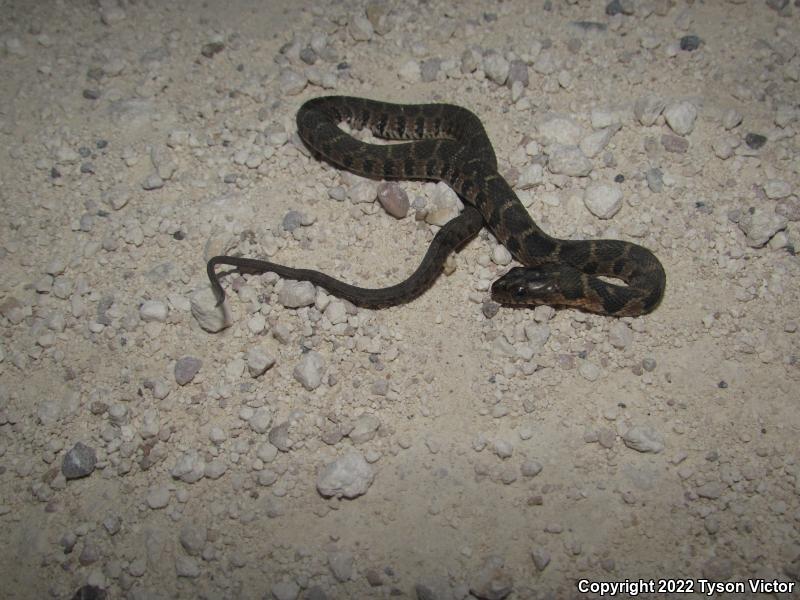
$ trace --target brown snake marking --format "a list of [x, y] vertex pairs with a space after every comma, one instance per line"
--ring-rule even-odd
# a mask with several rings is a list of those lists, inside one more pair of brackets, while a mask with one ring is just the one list
[[[515, 306], [533, 306], [542, 304], [573, 307], [600, 314], [616, 316], [634, 316], [649, 313], [661, 302], [667, 280], [661, 263], [647, 248], [620, 240], [561, 240], [547, 235], [536, 224], [504, 178], [497, 171], [497, 162], [492, 145], [479, 118], [463, 107], [445, 104], [401, 105], [351, 97], [336, 96], [311, 99], [302, 105], [297, 115], [298, 134], [314, 156], [359, 175], [379, 179], [423, 179], [447, 182], [465, 202], [465, 210], [438, 231], [417, 270], [407, 280], [387, 288], [369, 289], [347, 284], [318, 271], [292, 268], [262, 260], [229, 256], [215, 256], [207, 262], [207, 272], [219, 306], [226, 297], [215, 271], [215, 265], [230, 265], [251, 273], [274, 272], [284, 278], [309, 281], [361, 307], [380, 308], [408, 302], [426, 290], [440, 274], [447, 256], [471, 239], [485, 225], [523, 267], [514, 267], [492, 285], [492, 297], [500, 303]], [[341, 130], [337, 124], [344, 121], [356, 130], [367, 126], [376, 137], [393, 140], [416, 140], [404, 144], [378, 145], [363, 143]], [[618, 285], [602, 280], [600, 275], [623, 280], [627, 285]]]

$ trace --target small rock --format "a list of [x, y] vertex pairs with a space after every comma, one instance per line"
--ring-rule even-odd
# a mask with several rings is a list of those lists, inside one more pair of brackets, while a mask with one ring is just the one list
[[374, 478], [374, 471], [362, 454], [353, 451], [328, 464], [319, 475], [316, 484], [317, 490], [322, 496], [329, 497], [333, 496], [353, 499], [367, 492]]
[[347, 194], [352, 203], [357, 204], [368, 204], [373, 203], [377, 196], [378, 192], [378, 184], [372, 181], [361, 181], [351, 186], [348, 191]]
[[528, 189], [542, 183], [544, 174], [542, 165], [537, 163], [525, 167], [521, 173], [517, 185], [519, 189]]
[[280, 88], [282, 93], [288, 95], [296, 95], [302, 92], [308, 83], [308, 79], [303, 75], [289, 68], [281, 70], [279, 81]]
[[634, 105], [634, 115], [639, 122], [645, 126], [650, 126], [654, 125], [660, 114], [664, 111], [666, 104], [662, 98], [657, 96], [649, 95], [637, 99]]
[[169, 310], [166, 304], [162, 302], [154, 300], [148, 300], [141, 305], [139, 310], [140, 318], [146, 322], [165, 322], [167, 318]]
[[726, 160], [732, 156], [733, 156], [735, 150], [740, 144], [739, 138], [733, 135], [726, 135], [712, 141], [712, 148], [716, 156], [722, 160]]
[[764, 146], [767, 140], [765, 136], [755, 133], [748, 133], [745, 137], [745, 143], [750, 149], [757, 150]]
[[542, 548], [535, 548], [531, 553], [532, 558], [536, 567], [539, 571], [543, 571], [547, 567], [550, 562], [551, 558], [550, 553], [546, 549]]
[[661, 169], [657, 167], [652, 167], [645, 174], [648, 187], [653, 193], [662, 193], [664, 185], [663, 178], [663, 173]]
[[398, 75], [399, 79], [407, 83], [418, 83], [421, 79], [421, 69], [419, 63], [413, 59], [409, 59], [399, 68]]
[[289, 421], [285, 421], [270, 429], [268, 436], [269, 443], [283, 453], [290, 451], [293, 444], [289, 437], [289, 429], [290, 425]]
[[71, 600], [107, 600], [108, 596], [106, 591], [97, 586], [87, 584], [78, 589], [73, 596]]
[[259, 434], [263, 434], [268, 431], [272, 422], [272, 411], [267, 407], [263, 406], [255, 409], [255, 410], [248, 420], [248, 424], [253, 431]]
[[512, 261], [512, 256], [508, 250], [503, 245], [498, 245], [494, 247], [492, 254], [492, 261], [496, 264], [502, 266], [508, 265]]
[[592, 158], [596, 157], [608, 144], [615, 133], [619, 130], [619, 126], [611, 126], [594, 132], [581, 140], [579, 147], [585, 156]]
[[196, 560], [187, 556], [180, 555], [175, 558], [175, 570], [178, 577], [197, 578], [200, 574], [200, 569]]
[[382, 586], [384, 582], [381, 573], [377, 569], [371, 568], [365, 572], [365, 577], [367, 581], [371, 587], [378, 587]]
[[784, 180], [770, 179], [764, 185], [764, 192], [769, 199], [781, 199], [787, 197], [793, 192], [790, 184]]
[[176, 363], [174, 370], [175, 381], [180, 385], [183, 386], [191, 382], [199, 371], [202, 365], [202, 361], [196, 357], [186, 356], [179, 359]]
[[366, 15], [374, 30], [379, 35], [384, 35], [390, 32], [393, 27], [393, 23], [389, 17], [389, 12], [390, 6], [385, 2], [378, 0], [373, 0], [368, 3], [366, 7]]
[[293, 581], [283, 581], [272, 585], [270, 590], [274, 600], [296, 600], [300, 592], [299, 586]]
[[584, 203], [591, 213], [602, 219], [610, 219], [619, 211], [622, 205], [623, 194], [621, 189], [617, 186], [604, 183], [595, 183], [593, 182], [586, 187], [584, 191]]
[[310, 391], [319, 387], [322, 382], [322, 377], [325, 371], [325, 363], [323, 358], [317, 351], [310, 351], [304, 355], [300, 362], [295, 367], [293, 371], [293, 376], [305, 389]]
[[661, 136], [661, 143], [666, 151], [679, 154], [685, 154], [689, 148], [689, 142], [686, 138], [666, 133]]
[[346, 304], [339, 300], [332, 300], [325, 309], [324, 313], [325, 315], [333, 325], [346, 322], [348, 317]]
[[699, 48], [702, 43], [702, 39], [695, 35], [686, 35], [681, 38], [679, 44], [681, 50], [690, 52], [695, 50]]
[[630, 428], [623, 434], [622, 439], [626, 446], [639, 452], [648, 453], [659, 453], [663, 451], [664, 445], [652, 430], [642, 427], [635, 426]]
[[331, 571], [335, 579], [342, 583], [350, 580], [353, 574], [354, 558], [351, 553], [344, 551], [336, 551], [329, 554], [328, 559], [328, 563]]
[[400, 186], [395, 183], [385, 182], [378, 186], [378, 200], [386, 212], [397, 219], [401, 219], [407, 216], [410, 206], [408, 195]]
[[371, 40], [374, 34], [374, 30], [372, 24], [365, 16], [357, 15], [348, 22], [348, 32], [355, 41], [367, 41]]
[[513, 446], [509, 441], [499, 439], [494, 441], [493, 448], [494, 452], [499, 458], [503, 459], [510, 458], [513, 453]]
[[670, 128], [678, 135], [687, 135], [693, 130], [697, 115], [697, 109], [693, 104], [687, 101], [682, 101], [668, 105], [664, 110], [665, 119]]
[[724, 493], [725, 488], [720, 482], [708, 482], [696, 488], [696, 492], [700, 497], [710, 499], [718, 499]]
[[800, 221], [800, 198], [792, 196], [779, 202], [775, 208], [776, 215], [777, 214], [784, 217], [790, 221]]
[[174, 466], [170, 471], [170, 475], [174, 478], [189, 483], [195, 483], [203, 478], [205, 474], [205, 462], [196, 450], [190, 450], [179, 456]]
[[280, 304], [287, 308], [297, 308], [314, 305], [316, 297], [316, 290], [313, 284], [307, 281], [299, 281], [285, 280], [283, 286], [278, 294], [278, 300]]
[[380, 427], [380, 420], [374, 414], [364, 413], [354, 421], [353, 427], [348, 436], [354, 444], [360, 444], [372, 440]]
[[495, 556], [488, 558], [475, 574], [470, 584], [470, 591], [473, 595], [482, 600], [502, 600], [508, 596], [513, 590], [513, 580], [510, 574], [504, 571], [504, 562], [502, 558]]
[[483, 314], [487, 319], [491, 319], [498, 314], [501, 306], [499, 303], [492, 301], [488, 301], [483, 303], [481, 309]]
[[579, 124], [572, 119], [555, 114], [545, 116], [545, 117], [538, 127], [539, 133], [542, 139], [547, 143], [552, 143], [557, 145], [572, 146], [577, 146], [584, 135]]
[[224, 43], [220, 42], [211, 42], [204, 44], [201, 48], [201, 54], [206, 58], [211, 58], [220, 52], [225, 48]]
[[261, 375], [273, 366], [276, 362], [276, 358], [262, 348], [254, 347], [249, 350], [246, 358], [247, 366], [250, 376], [255, 378]]
[[232, 324], [232, 320], [230, 310], [226, 302], [220, 306], [216, 306], [216, 299], [211, 289], [210, 285], [204, 285], [191, 294], [190, 301], [191, 313], [202, 329], [211, 333], [216, 333], [228, 327]]
[[205, 464], [204, 473], [204, 477], [214, 480], [218, 479], [227, 472], [227, 464], [221, 459], [215, 459]]
[[278, 449], [270, 443], [261, 443], [257, 449], [257, 456], [262, 462], [267, 463], [271, 463], [277, 457]]
[[285, 214], [281, 225], [284, 230], [288, 232], [292, 232], [303, 226], [307, 219], [301, 212], [294, 210], [290, 210]]
[[442, 61], [438, 58], [430, 58], [422, 62], [420, 69], [420, 73], [421, 81], [426, 82], [435, 82], [439, 75]]
[[627, 347], [631, 344], [633, 336], [632, 332], [629, 326], [623, 322], [619, 321], [615, 321], [609, 328], [609, 342], [616, 348], [623, 349]]
[[66, 479], [70, 480], [84, 477], [89, 475], [94, 471], [97, 460], [95, 449], [78, 441], [65, 455], [62, 463], [61, 470]]
[[788, 224], [787, 218], [768, 210], [761, 208], [756, 208], [748, 211], [740, 217], [738, 224], [743, 233], [746, 235], [746, 240], [748, 245], [755, 248], [763, 247], [777, 232], [785, 229]]
[[619, 14], [630, 15], [634, 15], [635, 8], [632, 0], [612, 0], [605, 6], [605, 13], [609, 16], [614, 16]]
[[533, 70], [542, 75], [550, 75], [561, 69], [561, 64], [556, 55], [550, 51], [546, 50], [540, 52], [533, 64]]
[[725, 113], [722, 118], [722, 124], [725, 130], [729, 130], [733, 129], [742, 123], [743, 117], [736, 109], [730, 107]]
[[577, 177], [583, 177], [589, 175], [593, 167], [591, 162], [583, 153], [578, 146], [564, 145], [557, 144], [550, 149], [548, 165], [549, 170], [555, 174], [560, 174]]
[[540, 323], [531, 323], [524, 326], [525, 336], [530, 343], [531, 350], [535, 353], [541, 352], [550, 337], [551, 331], [550, 327], [548, 325]]
[[203, 525], [199, 523], [190, 523], [185, 524], [181, 529], [179, 537], [181, 545], [190, 556], [196, 556], [200, 555], [206, 545], [207, 537], [207, 528]]
[[146, 191], [150, 191], [160, 189], [165, 185], [165, 181], [156, 173], [151, 173], [145, 180], [142, 184], [142, 188]]
[[219, 446], [223, 444], [227, 439], [227, 435], [223, 429], [219, 427], [212, 427], [209, 431], [209, 439], [215, 446]]
[[537, 476], [543, 469], [542, 464], [537, 461], [533, 460], [527, 460], [522, 463], [521, 468], [521, 472], [524, 477], [531, 478]]
[[515, 59], [510, 62], [508, 76], [506, 83], [512, 87], [514, 83], [518, 83], [527, 88], [529, 84], [529, 76], [528, 67], [524, 60]]
[[483, 67], [486, 74], [489, 79], [498, 85], [504, 85], [508, 77], [510, 69], [510, 64], [503, 56], [496, 52], [490, 52], [483, 58]]
[[581, 360], [579, 364], [578, 370], [581, 375], [587, 380], [592, 382], [597, 380], [599, 377], [601, 372], [599, 367], [595, 364], [589, 361], [585, 360]]
[[469, 48], [462, 52], [460, 69], [462, 74], [466, 74], [475, 72], [481, 64], [482, 60], [482, 54], [475, 48]]
[[303, 600], [328, 600], [328, 596], [320, 586], [316, 585], [309, 588], [305, 593]]
[[167, 486], [162, 485], [150, 489], [146, 498], [147, 505], [152, 509], [160, 509], [165, 507], [168, 505], [170, 497], [170, 492]]

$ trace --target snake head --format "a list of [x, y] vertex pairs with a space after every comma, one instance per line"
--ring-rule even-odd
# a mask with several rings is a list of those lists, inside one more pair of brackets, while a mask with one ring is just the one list
[[506, 305], [516, 306], [557, 305], [564, 303], [564, 295], [560, 286], [559, 270], [557, 266], [542, 265], [537, 267], [514, 267], [502, 277], [494, 282], [491, 289], [492, 298], [499, 303]]

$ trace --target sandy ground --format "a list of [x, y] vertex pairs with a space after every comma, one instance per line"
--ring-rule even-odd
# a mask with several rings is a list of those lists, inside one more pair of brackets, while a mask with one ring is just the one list
[[[654, 581], [639, 597], [703, 597], [713, 582], [748, 587], [716, 598], [776, 597], [750, 589], [753, 580], [777, 581], [800, 599], [800, 419], [798, 309], [800, 31], [797, 2], [635, 0], [617, 3], [570, 1], [442, 2], [152, 2], [3, 2], [0, 12], [0, 272], [0, 597], [69, 599], [82, 585], [88, 597], [129, 598], [375, 598], [464, 599], [601, 597], [593, 582]], [[507, 270], [508, 256], [485, 231], [453, 260], [454, 271], [409, 305], [377, 311], [355, 309], [324, 293], [263, 276], [226, 275], [230, 327], [211, 334], [197, 320], [220, 318], [208, 305], [204, 259], [219, 250], [322, 270], [349, 281], [377, 286], [397, 282], [414, 269], [435, 231], [430, 215], [454, 200], [433, 183], [399, 182], [412, 202], [406, 218], [394, 219], [375, 200], [375, 185], [312, 159], [297, 140], [293, 116], [303, 100], [325, 94], [345, 94], [398, 102], [451, 102], [473, 110], [485, 124], [504, 172], [539, 225], [562, 238], [626, 238], [651, 248], [665, 265], [669, 284], [662, 305], [648, 317], [617, 319], [564, 310], [516, 310], [489, 305], [488, 284]], [[587, 176], [558, 166], [553, 157], [566, 147], [591, 166]], [[591, 190], [603, 184], [602, 207], [591, 210]]]

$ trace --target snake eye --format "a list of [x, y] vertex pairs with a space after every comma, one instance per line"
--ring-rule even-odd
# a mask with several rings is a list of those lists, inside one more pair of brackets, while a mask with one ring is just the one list
[[526, 294], [527, 289], [523, 286], [519, 286], [514, 290], [514, 294], [513, 294], [515, 298], [520, 299], [524, 298]]

